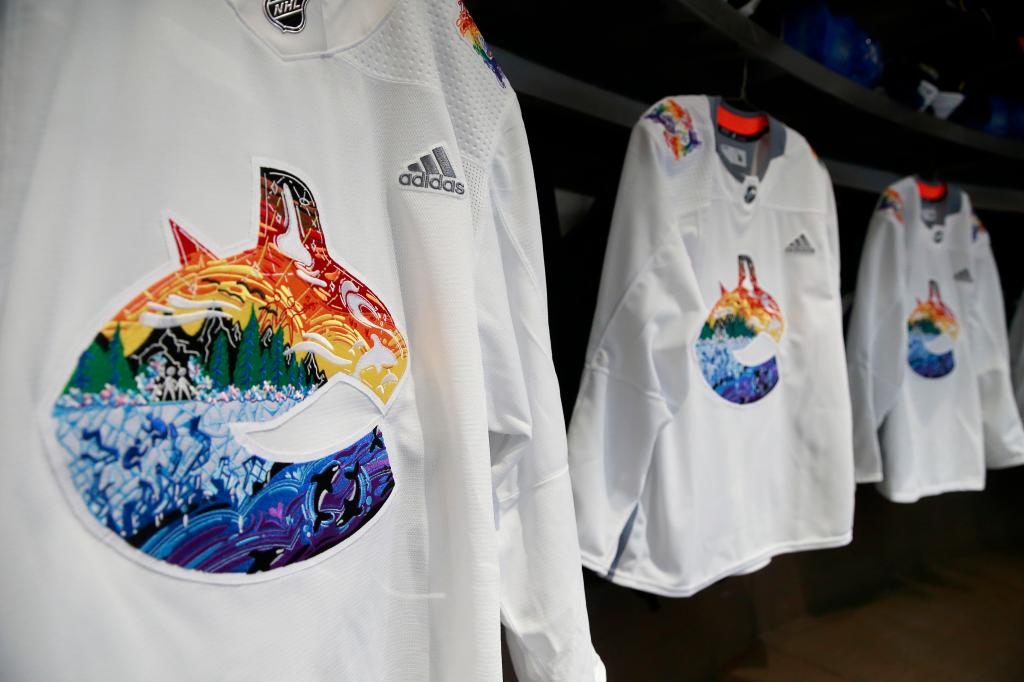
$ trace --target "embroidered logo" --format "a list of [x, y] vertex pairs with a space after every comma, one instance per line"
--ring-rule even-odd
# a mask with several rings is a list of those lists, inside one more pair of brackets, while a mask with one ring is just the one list
[[963, 268], [954, 275], [954, 280], [967, 283], [973, 283], [973, 278], [968, 268]]
[[305, 23], [305, 6], [308, 0], [263, 0], [264, 14], [270, 22], [284, 33], [297, 33], [303, 30]]
[[785, 249], [785, 253], [813, 254], [816, 252], [805, 234], [802, 234], [787, 245]]
[[784, 329], [784, 321], [779, 307], [774, 298], [759, 286], [753, 262], [749, 256], [739, 255], [738, 260], [739, 271], [737, 286], [730, 291], [720, 284], [721, 296], [712, 308], [695, 344], [696, 356], [703, 375], [709, 386], [724, 399], [735, 404], [747, 404], [762, 399], [778, 384], [779, 376], [776, 354]]
[[[407, 342], [385, 304], [360, 278], [333, 259], [326, 243], [314, 194], [297, 175], [270, 167], [258, 168], [259, 236], [254, 247], [221, 257], [174, 221], [168, 221], [178, 267], [142, 290], [107, 321], [80, 356], [53, 409], [58, 468], [90, 517], [130, 553], [137, 551], [170, 565], [205, 573], [257, 573], [307, 560], [345, 541], [374, 517], [389, 498], [396, 483], [379, 421], [409, 367]], [[253, 448], [252, 432], [281, 427], [340, 382], [362, 394], [368, 417], [359, 416], [358, 437], [344, 436], [344, 442], [269, 459]]]
[[471, 45], [473, 49], [481, 58], [494, 75], [502, 88], [506, 87], [506, 78], [492, 51], [465, 5], [464, 0], [458, 0], [459, 11], [456, 22], [456, 26], [463, 38]]
[[663, 129], [662, 135], [677, 161], [692, 151], [701, 144], [696, 132], [690, 113], [673, 99], [665, 99], [654, 106], [643, 118], [661, 125]]
[[894, 190], [890, 188], [883, 191], [879, 201], [878, 210], [891, 210], [894, 218], [901, 223], [904, 221], [903, 208], [903, 203], [899, 194]]
[[955, 366], [953, 349], [954, 343], [959, 333], [959, 325], [953, 312], [943, 303], [938, 285], [933, 279], [929, 284], [929, 295], [927, 300], [923, 302], [919, 299], [907, 322], [908, 336], [908, 362], [913, 371], [920, 376], [927, 378], [940, 378], [952, 372]]
[[464, 183], [458, 180], [455, 170], [443, 146], [438, 145], [407, 165], [407, 169], [398, 176], [399, 185], [404, 188], [415, 189], [448, 194], [454, 196], [461, 196], [465, 194], [465, 188]]

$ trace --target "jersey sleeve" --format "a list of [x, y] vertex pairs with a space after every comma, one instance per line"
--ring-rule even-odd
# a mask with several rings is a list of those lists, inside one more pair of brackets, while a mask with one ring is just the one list
[[1018, 304], [1011, 328], [1009, 340], [1012, 374], [1017, 404], [1020, 412], [1024, 417], [1024, 295], [1022, 295]]
[[882, 457], [877, 431], [893, 407], [904, 376], [907, 336], [903, 307], [905, 285], [901, 273], [905, 272], [905, 245], [901, 220], [897, 216], [898, 210], [880, 205], [871, 219], [859, 266], [855, 296], [848, 334], [847, 357], [853, 413], [855, 466], [856, 481], [861, 483], [882, 481], [883, 476]]
[[569, 455], [584, 564], [602, 574], [613, 570], [618, 548], [641, 495], [659, 435], [681, 402], [687, 367], [687, 333], [682, 329], [688, 313], [701, 308], [699, 291], [680, 238], [664, 239], [675, 221], [669, 173], [675, 160], [665, 154], [665, 143], [643, 119], [633, 130], [618, 188], [597, 305], [582, 379], [569, 430]]
[[975, 362], [983, 419], [986, 465], [990, 468], [1003, 468], [1024, 463], [1024, 429], [1015, 399], [1011, 377], [1009, 343], [1005, 319], [1005, 309], [999, 275], [987, 232], [977, 227], [972, 247], [972, 270], [974, 274], [974, 300], [969, 314], [972, 352]]
[[[833, 285], [836, 291], [840, 291], [841, 285], [841, 261], [838, 217], [832, 180], [826, 167], [822, 163], [822, 169], [827, 179], [826, 186], [827, 197], [826, 210], [826, 224], [827, 236], [832, 265]], [[842, 304], [840, 300], [840, 318], [842, 315]]]
[[519, 680], [603, 681], [605, 668], [591, 646], [566, 450], [565, 425], [551, 353], [539, 215], [530, 154], [518, 106], [512, 98], [489, 170], [486, 214], [478, 238], [478, 313], [487, 393], [495, 515], [499, 549], [501, 612], [511, 656]]

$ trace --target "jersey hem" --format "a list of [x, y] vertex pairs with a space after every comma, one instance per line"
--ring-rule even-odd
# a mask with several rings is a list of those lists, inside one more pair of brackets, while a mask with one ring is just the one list
[[887, 499], [892, 502], [904, 504], [917, 502], [922, 498], [950, 492], [975, 492], [984, 490], [986, 482], [982, 479], [971, 479], [964, 481], [955, 481], [910, 491], [903, 491], [895, 493], [887, 493], [879, 487], [879, 492]]
[[852, 540], [852, 530], [840, 535], [777, 544], [695, 583], [677, 588], [667, 587], [617, 571], [611, 575], [599, 562], [584, 554], [581, 561], [585, 567], [597, 573], [603, 578], [621, 586], [667, 597], [689, 597], [719, 581], [728, 577], [752, 573], [768, 565], [774, 556], [801, 551], [839, 547], [849, 544]]

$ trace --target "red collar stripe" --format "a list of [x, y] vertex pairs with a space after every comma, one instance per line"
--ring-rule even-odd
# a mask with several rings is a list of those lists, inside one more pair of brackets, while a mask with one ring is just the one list
[[920, 195], [924, 200], [931, 201], [935, 201], [940, 199], [945, 196], [947, 189], [946, 183], [942, 182], [935, 184], [930, 184], [920, 180], [916, 180]]
[[736, 134], [744, 136], [754, 136], [766, 130], [769, 126], [768, 116], [764, 114], [742, 115], [731, 112], [723, 106], [719, 105], [716, 117], [717, 125]]

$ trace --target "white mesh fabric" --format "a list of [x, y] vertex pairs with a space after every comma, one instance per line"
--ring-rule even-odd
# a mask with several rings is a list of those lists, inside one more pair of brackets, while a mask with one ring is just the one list
[[460, 6], [452, 0], [429, 2], [414, 0], [399, 0], [394, 10], [379, 29], [375, 37], [340, 55], [368, 73], [384, 79], [418, 83], [439, 88], [443, 91], [457, 143], [462, 156], [486, 163], [492, 153], [502, 112], [512, 92], [506, 81], [504, 88], [473, 48], [460, 34], [456, 26]]

